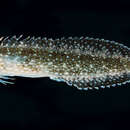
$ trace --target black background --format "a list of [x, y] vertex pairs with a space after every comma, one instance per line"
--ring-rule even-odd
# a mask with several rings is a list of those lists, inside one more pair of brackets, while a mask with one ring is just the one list
[[[5, 87], [0, 89], [0, 129], [32, 129], [59, 130], [65, 129], [84, 130], [96, 130], [125, 129], [129, 129], [130, 121], [130, 84], [124, 85], [109, 89], [92, 90], [86, 91], [80, 91], [63, 83], [58, 83], [47, 78], [38, 78], [34, 79], [17, 77], [14, 85], [10, 85], [10, 87]], [[14, 1], [0, 0], [0, 36], [9, 36], [22, 34], [25, 36], [36, 36], [58, 38], [65, 36], [65, 37], [72, 36], [86, 36], [95, 37], [118, 41], [130, 47], [130, 2], [125, 0], [111, 1], [93, 1], [95, 0], [87, 1], [67, 1], [63, 0], [59, 1], [29, 0], [16, 0]]]

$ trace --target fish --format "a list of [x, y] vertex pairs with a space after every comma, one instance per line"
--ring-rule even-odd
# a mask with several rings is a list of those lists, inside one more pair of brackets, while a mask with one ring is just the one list
[[130, 48], [118, 42], [103, 39], [87, 37], [66, 37], [68, 38], [63, 37], [54, 39], [50, 38], [42, 37], [44, 38], [38, 37], [31, 37], [29, 36], [24, 39], [22, 35], [17, 37], [18, 36], [2, 37], [0, 39], [0, 83], [5, 84], [12, 84], [15, 76], [33, 78], [43, 77], [47, 77], [58, 82], [65, 82], [68, 86], [72, 86], [78, 88], [79, 90], [83, 90], [115, 87], [116, 86], [128, 83], [130, 83]]

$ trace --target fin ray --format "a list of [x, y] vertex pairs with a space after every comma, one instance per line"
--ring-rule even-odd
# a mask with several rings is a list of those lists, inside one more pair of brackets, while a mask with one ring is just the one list
[[14, 84], [14, 82], [10, 81], [7, 80], [14, 80], [16, 79], [11, 77], [5, 76], [0, 76], [0, 83], [5, 85], [10, 84]]
[[112, 76], [108, 75], [103, 77], [91, 78], [91, 80], [86, 77], [81, 78], [79, 77], [68, 78], [66, 77], [62, 78], [64, 77], [53, 77], [53, 78], [51, 77], [50, 79], [60, 82], [66, 82], [69, 86], [73, 86], [81, 90], [96, 89], [102, 88], [106, 88], [106, 87], [108, 88], [122, 85], [123, 84], [129, 83], [130, 81], [130, 74], [124, 73], [120, 75], [116, 75]]

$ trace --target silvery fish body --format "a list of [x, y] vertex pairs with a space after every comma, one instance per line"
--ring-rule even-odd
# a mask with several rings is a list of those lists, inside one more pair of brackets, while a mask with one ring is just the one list
[[0, 43], [0, 75], [1, 79], [0, 82], [5, 84], [8, 83], [12, 83], [7, 81], [9, 76], [13, 76], [34, 77], [32, 78], [39, 77], [49, 77], [54, 80], [66, 82], [68, 85], [78, 87], [76, 88], [85, 90], [95, 88], [97, 89], [101, 87], [102, 88], [119, 85], [124, 84], [130, 81], [130, 48], [127, 47], [117, 42], [101, 39], [95, 38], [97, 39], [86, 37], [74, 37], [55, 39], [28, 37], [24, 39], [21, 37], [15, 37], [15, 36], [10, 38], [1, 38]]

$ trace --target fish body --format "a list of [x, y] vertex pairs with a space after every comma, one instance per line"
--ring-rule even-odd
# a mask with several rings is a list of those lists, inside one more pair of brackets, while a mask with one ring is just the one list
[[[101, 87], [102, 88], [114, 86], [124, 84], [130, 81], [130, 49], [122, 44], [118, 43], [118, 42], [95, 38], [83, 37], [74, 37], [55, 39], [40, 38], [28, 37], [24, 39], [20, 37], [16, 38], [15, 36], [10, 38], [1, 38], [0, 43], [0, 74], [2, 79], [7, 78], [7, 76], [14, 76], [33, 77], [31, 78], [40, 77], [49, 77], [54, 80], [66, 82], [70, 86], [74, 86], [80, 89], [85, 90], [95, 88], [97, 89]], [[3, 82], [7, 82], [3, 80]]]

